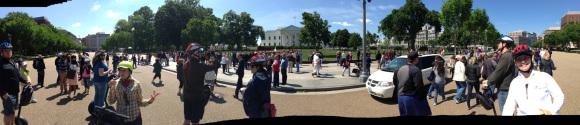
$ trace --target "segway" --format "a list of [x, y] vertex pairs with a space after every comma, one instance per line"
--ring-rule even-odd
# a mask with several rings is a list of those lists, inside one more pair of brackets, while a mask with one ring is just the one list
[[[94, 101], [91, 101], [88, 106], [88, 110], [91, 115], [93, 119], [93, 121], [91, 125], [118, 125], [122, 124], [124, 120], [129, 119], [129, 116], [117, 113], [113, 106], [108, 105], [108, 104], [105, 98], [105, 106], [103, 107], [96, 106], [94, 105]], [[117, 77], [117, 76], [113, 74], [109, 76], [109, 81]], [[110, 88], [107, 88], [107, 92], [108, 92]], [[108, 93], [105, 93], [106, 98]]]
[[30, 104], [31, 100], [32, 100], [32, 96], [34, 91], [32, 86], [28, 84], [27, 84], [23, 87], [23, 91], [21, 93], [20, 98], [20, 102], [18, 106], [18, 111], [17, 116], [15, 120], [15, 124], [18, 125], [28, 125], [28, 124], [27, 120], [21, 117], [20, 118], [22, 107], [22, 106], [26, 106], [26, 105]]

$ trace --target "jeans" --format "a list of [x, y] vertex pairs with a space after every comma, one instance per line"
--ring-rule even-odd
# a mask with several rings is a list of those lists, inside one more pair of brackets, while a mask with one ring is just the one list
[[350, 77], [350, 71], [351, 73], [350, 68], [351, 67], [343, 67], [343, 71], [341, 75], [345, 75], [344, 74], [346, 71]]
[[282, 77], [282, 85], [286, 85], [287, 81], [287, 74], [286, 69], [282, 69], [281, 71]]
[[44, 86], [44, 78], [45, 74], [44, 70], [37, 70], [38, 74], [38, 83], [37, 84], [41, 86]]
[[234, 95], [237, 99], [238, 95], [238, 94], [243, 86], [242, 79], [243, 81], [243, 74], [239, 75], [241, 74], [238, 74], [238, 80], [236, 86], [235, 94]]
[[444, 89], [445, 85], [443, 84], [431, 84], [431, 87], [432, 85], [436, 94], [434, 97], [434, 103], [435, 103], [439, 102], [437, 100], [437, 98], [438, 100], [437, 95], [440, 95], [442, 98], [444, 102], [446, 99], [444, 92]]
[[273, 86], [279, 86], [279, 72], [273, 72], [273, 78], [274, 76], [273, 81]]
[[108, 86], [107, 82], [95, 82], [95, 89], [94, 104], [95, 106], [104, 107], [105, 105], [105, 100], [107, 96], [108, 88], [107, 90]]
[[507, 98], [508, 94], [508, 91], [499, 90], [497, 96], [499, 104], [500, 112], [503, 112], [503, 107]]
[[224, 73], [226, 73], [226, 68], [227, 70], [226, 65], [227, 64], [221, 64], [222, 66], [222, 73], [226, 74]]
[[[470, 104], [471, 97], [473, 96], [472, 90], [475, 89], [475, 92], [478, 93], [479, 93], [480, 83], [481, 82], [477, 81], [470, 82], [468, 80], [467, 85], [467, 92], [468, 90], [467, 97], [467, 105], [469, 109], [471, 105]], [[476, 98], [476, 103], [478, 104], [479, 102]]]
[[[435, 89], [437, 86], [438, 85], [434, 85], [436, 84], [432, 82], [429, 84], [431, 84], [427, 92], [427, 96], [433, 97], [432, 94], [432, 93]], [[436, 93], [437, 95], [437, 92]]]
[[300, 63], [302, 63], [298, 61], [297, 60], [296, 65], [297, 70], [296, 71], [297, 73], [300, 72]]
[[454, 98], [455, 99], [459, 101], [460, 102], [464, 100], [465, 98], [465, 93], [466, 85], [465, 81], [455, 81], [457, 85], [456, 94]]

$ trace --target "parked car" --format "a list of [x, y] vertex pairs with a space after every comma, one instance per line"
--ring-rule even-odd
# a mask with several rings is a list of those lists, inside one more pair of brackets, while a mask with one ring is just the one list
[[[391, 98], [396, 96], [396, 89], [393, 83], [394, 72], [401, 67], [407, 63], [407, 56], [405, 55], [394, 59], [380, 70], [375, 72], [371, 74], [365, 84], [367, 88], [370, 95], [375, 97], [384, 98]], [[423, 81], [426, 86], [430, 83], [427, 79], [428, 75], [430, 75], [436, 57], [441, 55], [435, 54], [428, 55], [421, 55], [419, 58], [419, 63], [416, 65], [422, 70]]]

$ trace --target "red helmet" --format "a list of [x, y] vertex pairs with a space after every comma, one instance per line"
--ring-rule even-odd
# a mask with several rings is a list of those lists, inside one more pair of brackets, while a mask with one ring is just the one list
[[528, 46], [526, 45], [518, 45], [512, 52], [514, 59], [519, 57], [522, 56], [526, 55], [528, 56], [532, 56], [532, 52]]
[[260, 64], [261, 65], [265, 65], [267, 63], [268, 59], [266, 56], [259, 54], [254, 55], [250, 60], [249, 59], [251, 65], [256, 65]]

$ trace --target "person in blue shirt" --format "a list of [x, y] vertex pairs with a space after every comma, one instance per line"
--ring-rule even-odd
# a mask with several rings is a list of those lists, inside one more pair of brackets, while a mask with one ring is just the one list
[[243, 107], [246, 115], [250, 118], [263, 118], [270, 117], [269, 113], [265, 105], [270, 103], [270, 92], [269, 86], [271, 82], [269, 76], [268, 78], [268, 73], [265, 68], [267, 62], [267, 58], [262, 55], [256, 55], [250, 59], [251, 64], [250, 69], [253, 74], [252, 78], [248, 83], [247, 88], [243, 95]]
[[105, 61], [105, 53], [103, 52], [97, 52], [96, 56], [93, 59], [93, 69], [94, 75], [93, 80], [95, 88], [94, 104], [95, 106], [104, 107], [105, 105], [105, 101], [108, 85], [109, 77], [108, 73], [109, 74], [112, 72], [108, 69], [108, 65]]
[[287, 81], [287, 72], [288, 64], [288, 60], [286, 56], [288, 55], [284, 54], [283, 55], [281, 59], [281, 67], [282, 81], [281, 85], [286, 85]]

